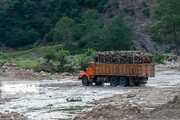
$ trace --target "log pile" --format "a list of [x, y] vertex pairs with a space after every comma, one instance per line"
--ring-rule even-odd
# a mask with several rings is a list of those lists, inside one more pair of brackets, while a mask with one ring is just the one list
[[105, 63], [121, 64], [138, 64], [151, 63], [153, 59], [153, 55], [145, 53], [138, 51], [107, 51], [105, 52], [101, 52], [97, 54], [94, 58], [94, 62]]

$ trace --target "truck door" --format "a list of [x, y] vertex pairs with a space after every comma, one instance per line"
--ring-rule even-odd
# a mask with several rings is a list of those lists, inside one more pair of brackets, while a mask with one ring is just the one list
[[94, 64], [93, 63], [89, 63], [88, 68], [87, 74], [88, 73], [90, 75], [94, 75]]

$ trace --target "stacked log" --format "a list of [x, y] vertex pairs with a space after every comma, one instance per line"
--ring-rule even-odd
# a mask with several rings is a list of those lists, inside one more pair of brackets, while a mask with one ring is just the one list
[[97, 54], [94, 58], [94, 62], [105, 63], [121, 64], [138, 64], [151, 63], [153, 59], [153, 55], [146, 53], [145, 53], [138, 51], [108, 51], [104, 52], [101, 52]]

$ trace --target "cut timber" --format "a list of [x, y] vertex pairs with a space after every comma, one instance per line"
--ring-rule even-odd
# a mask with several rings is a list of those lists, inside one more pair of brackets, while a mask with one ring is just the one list
[[145, 53], [138, 51], [107, 51], [105, 52], [101, 52], [97, 54], [94, 58], [95, 63], [96, 62], [103, 63], [107, 63], [122, 64], [140, 64], [151, 63], [153, 59], [153, 55]]

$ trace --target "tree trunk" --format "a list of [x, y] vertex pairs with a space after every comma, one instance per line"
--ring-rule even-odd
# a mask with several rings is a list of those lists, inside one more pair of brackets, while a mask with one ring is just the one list
[[173, 23], [173, 31], [174, 37], [174, 41], [176, 53], [177, 57], [178, 56], [180, 55], [179, 52], [179, 48], [177, 40], [177, 36], [174, 22]]

